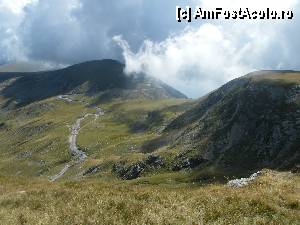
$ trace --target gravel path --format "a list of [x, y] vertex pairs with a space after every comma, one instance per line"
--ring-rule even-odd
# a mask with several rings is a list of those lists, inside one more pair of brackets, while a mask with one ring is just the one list
[[80, 149], [77, 145], [77, 137], [79, 133], [81, 126], [81, 122], [85, 119], [90, 116], [95, 116], [95, 120], [97, 120], [100, 116], [104, 115], [104, 113], [101, 109], [97, 107], [96, 109], [96, 113], [93, 114], [91, 113], [86, 114], [82, 117], [76, 120], [71, 129], [71, 134], [69, 138], [69, 150], [74, 159], [69, 163], [65, 165], [65, 166], [59, 173], [55, 175], [50, 178], [51, 181], [54, 181], [62, 177], [68, 170], [68, 169], [77, 164], [84, 162], [87, 157], [86, 153]]

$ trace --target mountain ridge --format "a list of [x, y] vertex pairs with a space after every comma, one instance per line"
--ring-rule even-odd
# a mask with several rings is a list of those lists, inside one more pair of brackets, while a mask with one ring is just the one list
[[7, 85], [3, 87], [0, 94], [9, 99], [5, 107], [11, 104], [11, 102], [16, 102], [17, 105], [25, 105], [32, 102], [63, 94], [72, 93], [95, 94], [107, 91], [111, 89], [118, 90], [120, 95], [123, 90], [134, 90], [137, 92], [145, 92], [144, 96], [151, 98], [167, 98], [171, 97], [180, 98], [185, 98], [187, 97], [178, 91], [162, 82], [149, 77], [143, 74], [135, 75], [126, 75], [124, 72], [124, 65], [115, 60], [106, 59], [104, 60], [95, 60], [77, 64], [58, 70], [27, 73], [0, 73], [0, 81], [5, 82], [5, 81], [14, 80]]
[[229, 167], [250, 170], [257, 170], [265, 167], [281, 169], [290, 169], [300, 163], [300, 140], [298, 134], [300, 131], [300, 72], [294, 71], [258, 71], [247, 75], [229, 82], [197, 102], [196, 106], [184, 113], [169, 124], [165, 130], [166, 133], [179, 132], [175, 139], [175, 143], [185, 149], [183, 155], [193, 155], [204, 159], [224, 168]]
[[[101, 108], [105, 113], [98, 121], [84, 120], [76, 144], [81, 151], [88, 155], [87, 160], [80, 165], [74, 165], [61, 179], [71, 178], [76, 172], [87, 175], [97, 167], [96, 177], [101, 168], [112, 177], [118, 177], [124, 179], [134, 179], [154, 173], [163, 173], [170, 172], [176, 174], [187, 170], [186, 180], [203, 180], [196, 173], [205, 173], [209, 170], [213, 178], [218, 172], [223, 181], [225, 175], [235, 176], [248, 174], [264, 168], [281, 169], [291, 169], [299, 164], [300, 100], [300, 73], [296, 71], [257, 71], [231, 81], [216, 90], [197, 100], [186, 99], [184, 95], [160, 81], [142, 74], [138, 76], [123, 74], [124, 65], [114, 60], [103, 60], [81, 63], [60, 70], [34, 73], [0, 74], [1, 85], [0, 91], [2, 108], [0, 112], [0, 140], [2, 151], [10, 155], [13, 162], [23, 160], [21, 165], [31, 171], [38, 166], [41, 175], [53, 176], [72, 160], [66, 145], [69, 133], [65, 126], [72, 124], [85, 115], [95, 114], [95, 108]], [[2, 168], [5, 172], [7, 162], [4, 158]], [[17, 173], [18, 166], [9, 173]], [[23, 165], [32, 162], [31, 166]], [[44, 162], [36, 165], [39, 160]], [[27, 172], [31, 175], [37, 173]]]

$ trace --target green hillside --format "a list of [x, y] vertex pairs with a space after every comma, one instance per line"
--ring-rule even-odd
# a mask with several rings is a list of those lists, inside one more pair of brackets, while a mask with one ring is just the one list
[[199, 158], [203, 161], [223, 171], [227, 170], [232, 171], [254, 171], [262, 168], [285, 169], [291, 169], [300, 162], [300, 142], [298, 133], [300, 129], [299, 125], [300, 119], [300, 90], [299, 86], [300, 78], [300, 73], [288, 71], [263, 71], [254, 73], [241, 78], [231, 81], [207, 96], [198, 101], [194, 107], [183, 114], [173, 121], [165, 130], [166, 137], [169, 133], [179, 133], [174, 140], [177, 147], [182, 149], [182, 155], [180, 161], [186, 160], [188, 158]]
[[83, 94], [91, 96], [98, 96], [100, 102], [104, 97], [104, 101], [108, 101], [113, 98], [122, 97], [126, 99], [131, 98], [150, 98], [155, 99], [175, 97], [176, 98], [186, 98], [183, 94], [160, 81], [145, 76], [141, 74], [129, 76], [123, 73], [124, 65], [114, 60], [100, 60], [87, 62], [71, 66], [60, 70], [52, 71], [29, 73], [0, 73], [0, 79], [4, 84], [0, 91], [1, 95], [5, 97], [6, 101], [3, 107], [23, 106], [37, 101], [60, 95], [69, 94]]
[[50, 183], [46, 180], [40, 179], [28, 180], [21, 177], [13, 178], [6, 178], [0, 177], [0, 220], [2, 224], [45, 224], [58, 225], [81, 224], [105, 224], [174, 224], [178, 225], [185, 224], [235, 224], [239, 225], [266, 224], [299, 224], [300, 216], [299, 209], [299, 175], [265, 171], [263, 175], [253, 183], [247, 187], [235, 189], [224, 185], [216, 184], [204, 186], [195, 185], [177, 185], [173, 183], [157, 185], [149, 185], [128, 181], [107, 182], [99, 179]]
[[[127, 75], [123, 73], [124, 65], [112, 59], [79, 64], [61, 70], [35, 73], [0, 73], [0, 224], [202, 224], [296, 224], [299, 219], [299, 173], [292, 174], [286, 171], [297, 171], [299, 163], [300, 73], [291, 71], [263, 71], [253, 73], [232, 81], [199, 100], [190, 100], [178, 91], [160, 81], [141, 74]], [[254, 181], [242, 188], [229, 187], [226, 183], [235, 178], [248, 175], [263, 169], [262, 174]]]
[[[56, 174], [69, 163], [73, 164], [71, 169], [64, 174], [64, 178], [78, 176], [91, 167], [101, 165], [106, 175], [115, 177], [112, 171], [114, 164], [134, 161], [148, 157], [147, 146], [148, 142], [160, 136], [160, 133], [169, 122], [191, 105], [191, 101], [186, 99], [184, 95], [174, 89], [159, 81], [143, 76], [128, 76], [123, 73], [123, 65], [113, 60], [102, 60], [89, 62], [76, 65], [61, 70], [35, 73], [6, 73], [0, 74], [2, 79], [2, 98], [0, 103], [2, 107], [0, 119], [0, 144], [0, 175], [16, 175], [42, 177], [48, 178]], [[105, 113], [97, 119], [88, 117], [82, 121], [80, 132], [77, 136], [76, 143], [79, 149], [86, 153], [88, 157], [84, 162], [77, 165], [76, 161], [70, 152], [69, 139], [71, 133], [70, 128], [81, 117], [96, 112], [98, 108]]]
[[[232, 81], [199, 100], [187, 100], [184, 95], [159, 81], [150, 78], [124, 75], [122, 71], [123, 65], [113, 60], [104, 60], [78, 64], [62, 70], [37, 73], [3, 74], [0, 126], [0, 175], [13, 175], [36, 176], [49, 178], [68, 167], [59, 178], [98, 177], [118, 179], [135, 179], [139, 177], [151, 177], [159, 172], [162, 180], [167, 179], [169, 175], [180, 182], [196, 182], [226, 181], [225, 177], [247, 175], [263, 168], [284, 169], [291, 169], [299, 163], [299, 110], [299, 73], [291, 71], [263, 71], [253, 73]], [[70, 148], [71, 127], [80, 119], [75, 143], [80, 153], [76, 155]], [[77, 158], [81, 153], [87, 155], [86, 159], [79, 163]], [[66, 90], [60, 85], [62, 80], [70, 87]], [[99, 116], [95, 116], [98, 109], [104, 112]], [[189, 171], [183, 177], [181, 171]]]

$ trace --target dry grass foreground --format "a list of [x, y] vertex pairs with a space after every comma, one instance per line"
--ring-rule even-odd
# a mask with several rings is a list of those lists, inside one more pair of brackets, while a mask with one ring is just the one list
[[130, 182], [105, 183], [93, 180], [50, 183], [45, 180], [31, 180], [0, 177], [0, 225], [35, 224], [80, 224], [84, 225], [93, 224], [272, 224], [276, 225], [283, 224], [300, 224], [300, 176], [289, 173], [282, 173], [266, 170], [258, 179], [247, 187], [239, 188], [230, 188], [225, 185], [191, 186], [144, 185]]

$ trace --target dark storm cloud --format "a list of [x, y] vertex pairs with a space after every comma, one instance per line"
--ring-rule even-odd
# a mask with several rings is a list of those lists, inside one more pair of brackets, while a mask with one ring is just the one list
[[[47, 60], [62, 63], [73, 63], [98, 58], [113, 58], [122, 59], [121, 54], [121, 49], [112, 41], [112, 37], [116, 35], [122, 35], [129, 43], [133, 49], [137, 49], [146, 38], [156, 41], [160, 41], [168, 37], [170, 33], [180, 30], [183, 26], [176, 23], [174, 14], [176, 2], [170, 0], [166, 1], [155, 0], [151, 1], [141, 0], [132, 0], [128, 1], [120, 0], [115, 1], [107, 0], [40, 0], [38, 4], [27, 5], [25, 18], [20, 28], [19, 33], [27, 52], [28, 57], [35, 60]], [[179, 4], [185, 1], [177, 1]]]

